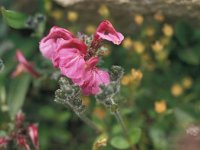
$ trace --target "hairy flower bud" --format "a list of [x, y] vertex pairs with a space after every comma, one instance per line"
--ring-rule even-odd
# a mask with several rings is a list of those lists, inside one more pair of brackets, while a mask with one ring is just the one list
[[39, 150], [38, 137], [38, 126], [35, 124], [30, 124], [27, 129], [28, 131], [29, 136], [36, 150]]

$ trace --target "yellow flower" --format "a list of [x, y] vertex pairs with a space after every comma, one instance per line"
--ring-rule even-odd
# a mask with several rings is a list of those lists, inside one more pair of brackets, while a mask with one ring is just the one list
[[151, 45], [153, 51], [156, 53], [161, 52], [162, 51], [164, 46], [162, 44], [160, 41], [156, 41], [153, 45], [152, 43], [152, 47]]
[[61, 20], [63, 16], [63, 14], [61, 10], [54, 10], [51, 14], [52, 17], [56, 20]]
[[142, 15], [138, 14], [137, 13], [134, 17], [134, 21], [137, 25], [141, 25], [143, 23], [144, 19]]
[[132, 69], [131, 70], [131, 75], [133, 79], [133, 80], [138, 82], [141, 81], [141, 80], [143, 76], [142, 72], [139, 70], [135, 70], [134, 68]]
[[144, 52], [145, 48], [145, 47], [144, 43], [143, 43], [139, 41], [135, 41], [137, 42], [133, 42], [133, 48], [135, 52], [136, 50], [136, 53], [141, 54]]
[[162, 29], [163, 32], [165, 36], [170, 37], [173, 35], [174, 31], [172, 26], [168, 24], [165, 24], [163, 28]]
[[180, 96], [181, 94], [182, 96], [183, 90], [183, 89], [181, 85], [176, 83], [173, 85], [172, 84], [171, 91], [172, 95], [176, 97]]
[[83, 95], [82, 100], [83, 105], [88, 106], [90, 102], [90, 99], [88, 97], [84, 96]]
[[98, 10], [98, 13], [103, 17], [107, 18], [108, 17], [110, 13], [108, 7], [105, 5], [101, 5]]
[[192, 78], [188, 77], [186, 77], [182, 80], [182, 84], [185, 89], [187, 89], [191, 88], [191, 87], [193, 83], [193, 82]]
[[121, 80], [121, 84], [124, 85], [128, 85], [131, 81], [131, 79], [129, 75], [124, 75]]
[[87, 26], [86, 26], [85, 30], [87, 34], [91, 34], [95, 33], [96, 29], [97, 28], [93, 25], [89, 25]]
[[161, 100], [154, 103], [154, 110], [158, 113], [164, 113], [167, 109], [167, 105], [165, 100]]
[[100, 107], [96, 107], [93, 112], [93, 113], [96, 117], [100, 119], [104, 119], [106, 115], [106, 111], [102, 108]]
[[132, 39], [130, 37], [126, 37], [128, 38], [125, 38], [122, 44], [123, 47], [128, 49], [132, 47], [133, 43]]
[[73, 22], [77, 21], [78, 17], [78, 13], [74, 11], [68, 11], [67, 15], [67, 19], [71, 22]]
[[165, 36], [161, 38], [160, 41], [163, 46], [168, 45], [170, 41], [170, 38]]
[[145, 29], [146, 33], [146, 34], [148, 37], [152, 37], [155, 33], [155, 29], [152, 27], [150, 26]]
[[156, 55], [156, 59], [160, 61], [166, 60], [168, 55], [167, 56], [167, 52], [165, 51], [160, 51], [162, 52], [158, 52]]
[[159, 11], [160, 12], [155, 13], [154, 15], [154, 19], [159, 22], [163, 22], [165, 18], [163, 14]]

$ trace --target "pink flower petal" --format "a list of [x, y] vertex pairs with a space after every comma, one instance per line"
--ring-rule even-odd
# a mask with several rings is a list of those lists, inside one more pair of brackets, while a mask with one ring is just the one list
[[58, 47], [59, 46], [65, 43], [66, 41], [71, 39], [75, 37], [72, 34], [72, 33], [65, 29], [59, 27], [53, 26], [55, 27], [52, 27], [48, 35], [41, 40], [39, 45], [41, 53], [44, 54], [42, 55], [48, 59], [51, 59], [52, 57], [55, 53]]
[[28, 133], [31, 140], [34, 146], [37, 150], [39, 150], [38, 137], [38, 126], [35, 124], [30, 124], [28, 127]]
[[13, 77], [15, 77], [20, 74], [24, 71], [27, 71], [28, 72], [33, 76], [37, 78], [41, 76], [40, 75], [33, 67], [26, 59], [23, 54], [20, 50], [17, 50], [16, 53], [16, 57], [19, 63], [19, 64], [16, 69], [11, 75]]
[[121, 33], [117, 32], [113, 26], [108, 20], [103, 20], [105, 21], [101, 22], [97, 29], [95, 34], [94, 36], [94, 40], [104, 39], [112, 42], [115, 44], [119, 45], [122, 41], [124, 38], [124, 37]]

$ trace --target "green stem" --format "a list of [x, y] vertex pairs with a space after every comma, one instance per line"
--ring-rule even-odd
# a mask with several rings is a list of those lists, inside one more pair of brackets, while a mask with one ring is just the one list
[[124, 133], [127, 138], [128, 138], [128, 135], [127, 130], [122, 117], [119, 111], [117, 110], [113, 112], [115, 117], [123, 130]]
[[85, 123], [93, 129], [99, 134], [102, 133], [102, 132], [96, 124], [87, 117], [86, 116], [82, 114], [76, 113], [79, 118]]

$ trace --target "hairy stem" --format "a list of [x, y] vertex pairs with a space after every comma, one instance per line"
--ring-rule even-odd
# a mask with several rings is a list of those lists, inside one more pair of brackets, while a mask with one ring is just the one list
[[76, 113], [79, 118], [85, 123], [93, 129], [99, 134], [102, 132], [96, 124], [87, 117], [85, 115]]

